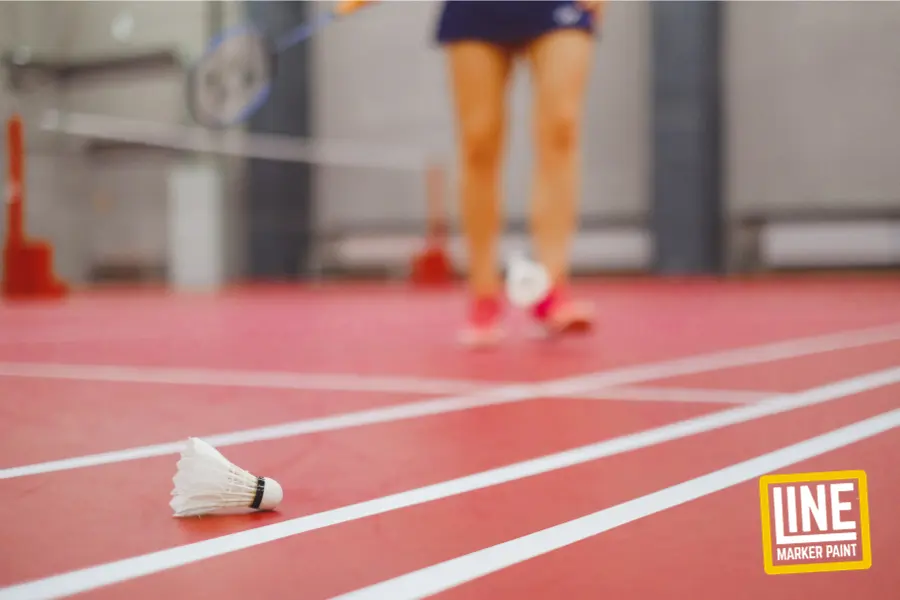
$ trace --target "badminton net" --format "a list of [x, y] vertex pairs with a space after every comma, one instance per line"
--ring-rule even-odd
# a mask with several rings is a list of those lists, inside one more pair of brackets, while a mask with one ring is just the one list
[[[180, 285], [191, 278], [207, 287], [248, 280], [293, 278], [289, 275], [254, 272], [252, 246], [309, 234], [310, 252], [286, 258], [297, 263], [286, 270], [301, 278], [360, 277], [409, 278], [416, 254], [441, 240], [447, 218], [443, 197], [446, 180], [444, 163], [421, 148], [347, 140], [337, 141], [248, 133], [240, 130], [220, 132], [176, 124], [50, 110], [24, 124], [39, 141], [40, 152], [27, 153], [28, 227], [44, 231], [54, 245], [58, 270], [64, 279], [82, 287], [110, 283]], [[275, 164], [304, 165], [310, 175], [311, 210], [305, 221], [279, 218], [271, 214], [272, 198], [254, 197], [247, 191], [252, 168], [259, 179]]]

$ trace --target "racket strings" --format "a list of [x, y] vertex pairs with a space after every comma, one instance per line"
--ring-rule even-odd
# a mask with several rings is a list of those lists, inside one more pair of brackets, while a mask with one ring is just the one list
[[201, 113], [201, 118], [219, 123], [228, 123], [237, 120], [264, 100], [271, 78], [271, 61], [263, 38], [251, 32], [227, 38], [205, 56], [197, 66], [194, 83], [195, 111]]
[[216, 40], [192, 69], [187, 88], [188, 108], [196, 122], [212, 127], [220, 127], [234, 124], [243, 120], [264, 104], [268, 96], [274, 74], [277, 55], [310, 37], [337, 17], [338, 13], [347, 14], [359, 6], [366, 4], [363, 0], [348, 2], [341, 10], [324, 12], [307, 22], [293, 28], [285, 35], [271, 39], [258, 32], [253, 26], [239, 28]]

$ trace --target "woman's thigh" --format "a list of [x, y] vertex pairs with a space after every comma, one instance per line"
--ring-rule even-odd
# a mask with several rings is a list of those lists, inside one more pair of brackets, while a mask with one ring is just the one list
[[512, 55], [510, 51], [494, 44], [477, 41], [461, 41], [447, 45], [453, 96], [460, 138], [464, 146], [477, 155], [489, 152], [493, 153], [499, 148], [505, 128], [505, 114], [506, 94], [512, 66]]
[[593, 61], [595, 40], [592, 34], [578, 29], [559, 29], [544, 35], [530, 43], [525, 50], [531, 67], [534, 93], [534, 114], [539, 136], [549, 136], [554, 137], [575, 135], [580, 125], [584, 108], [587, 85]]

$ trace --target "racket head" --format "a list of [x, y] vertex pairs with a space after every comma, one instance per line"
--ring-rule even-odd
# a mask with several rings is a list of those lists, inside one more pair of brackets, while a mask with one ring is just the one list
[[258, 29], [249, 25], [243, 25], [224, 32], [212, 40], [203, 54], [189, 70], [186, 85], [187, 106], [192, 119], [202, 126], [218, 129], [238, 124], [253, 115], [268, 100], [277, 65], [277, 60], [272, 41]]

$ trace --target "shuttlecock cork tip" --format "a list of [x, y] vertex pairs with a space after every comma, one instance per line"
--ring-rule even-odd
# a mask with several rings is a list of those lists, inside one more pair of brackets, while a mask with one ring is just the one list
[[256, 493], [250, 506], [251, 508], [263, 511], [272, 510], [278, 506], [283, 498], [283, 490], [280, 484], [275, 480], [270, 478], [260, 477], [257, 480], [257, 486]]

